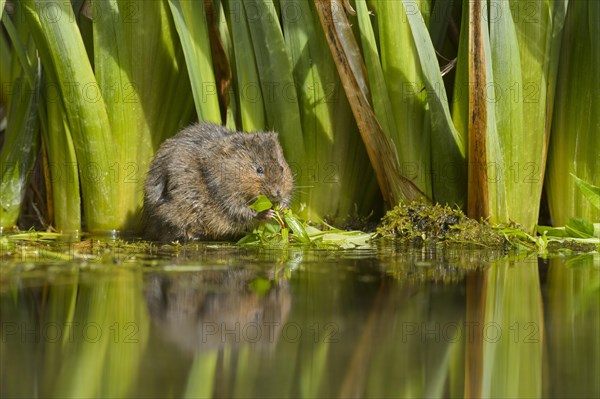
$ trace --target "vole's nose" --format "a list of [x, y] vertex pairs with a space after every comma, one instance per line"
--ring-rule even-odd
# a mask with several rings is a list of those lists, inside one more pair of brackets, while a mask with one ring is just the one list
[[272, 192], [272, 201], [278, 203], [281, 201], [282, 197], [282, 195], [281, 190], [276, 190]]

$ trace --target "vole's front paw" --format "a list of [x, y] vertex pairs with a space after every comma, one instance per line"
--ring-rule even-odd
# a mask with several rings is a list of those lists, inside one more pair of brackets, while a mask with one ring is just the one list
[[275, 214], [275, 212], [271, 209], [270, 209], [257, 213], [256, 218], [261, 219], [270, 219], [274, 218]]

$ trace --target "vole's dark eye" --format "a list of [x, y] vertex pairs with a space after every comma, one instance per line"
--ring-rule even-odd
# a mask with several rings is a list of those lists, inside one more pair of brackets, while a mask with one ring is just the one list
[[258, 166], [256, 169], [256, 173], [259, 175], [264, 175], [264, 170], [262, 166]]

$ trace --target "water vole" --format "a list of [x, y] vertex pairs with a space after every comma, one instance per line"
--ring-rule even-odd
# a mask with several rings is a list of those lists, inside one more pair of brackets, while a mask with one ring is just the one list
[[144, 210], [146, 222], [146, 237], [164, 241], [199, 239], [217, 239], [232, 238], [249, 229], [258, 217], [268, 217], [269, 213], [258, 214], [248, 206], [261, 194], [266, 196], [275, 204], [280, 204], [282, 208], [288, 207], [293, 186], [293, 177], [275, 133], [251, 133], [233, 132], [221, 126], [202, 122], [186, 128], [162, 144], [151, 163], [145, 183]]

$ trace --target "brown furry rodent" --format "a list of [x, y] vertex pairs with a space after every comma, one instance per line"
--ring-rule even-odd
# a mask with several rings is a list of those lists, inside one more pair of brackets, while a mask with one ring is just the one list
[[207, 123], [191, 125], [163, 143], [152, 161], [145, 183], [144, 210], [147, 238], [164, 241], [202, 239], [217, 239], [232, 238], [249, 229], [257, 218], [271, 216], [269, 211], [258, 213], [248, 207], [261, 193], [283, 208], [288, 208], [293, 187], [293, 177], [275, 133], [251, 133], [233, 132], [221, 126]]

